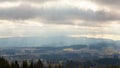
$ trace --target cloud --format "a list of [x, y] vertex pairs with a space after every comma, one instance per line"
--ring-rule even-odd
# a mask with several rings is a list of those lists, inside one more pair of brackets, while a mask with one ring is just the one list
[[93, 2], [95, 2], [99, 4], [101, 4], [101, 7], [103, 5], [108, 7], [115, 8], [120, 8], [119, 5], [120, 7], [120, 0], [93, 0]]
[[87, 23], [90, 24], [88, 23], [93, 22], [95, 25], [95, 23], [99, 23], [103, 22], [120, 20], [120, 16], [118, 14], [107, 12], [100, 10], [102, 11], [97, 11], [87, 10], [79, 9], [75, 7], [71, 7], [67, 6], [68, 7], [59, 7], [61, 8], [52, 7], [49, 8], [45, 7], [47, 8], [43, 7], [39, 8], [33, 7], [29, 5], [20, 5], [20, 6], [9, 8], [3, 9], [5, 8], [1, 9], [0, 10], [0, 19], [15, 20], [25, 20], [37, 18], [41, 20], [42, 20], [43, 23], [52, 24], [74, 24], [75, 19], [76, 20], [81, 20], [86, 22], [81, 22], [85, 24]]
[[[67, 35], [71, 34], [72, 35], [76, 34], [78, 35], [91, 34], [91, 37], [94, 37], [94, 34], [111, 34], [107, 36], [105, 38], [109, 37], [114, 39], [115, 34], [116, 35], [118, 35], [120, 34], [119, 30], [120, 26], [119, 21], [120, 23], [119, 5], [120, 1], [116, 0], [76, 0], [0, 0], [0, 36], [5, 37], [11, 37], [16, 36], [14, 37], [21, 36], [40, 36], [46, 35], [44, 36], [53, 35]], [[109, 8], [112, 11], [105, 11]], [[120, 39], [118, 38], [120, 37], [116, 36], [115, 39]], [[99, 37], [99, 35], [96, 35], [96, 37]], [[112, 9], [117, 8], [114, 10]], [[86, 37], [88, 36], [86, 35], [85, 35]], [[90, 6], [85, 6], [88, 5]], [[104, 7], [105, 5], [105, 9]], [[116, 23], [118, 24], [115, 24]]]
[[59, 1], [57, 0], [0, 0], [0, 2], [19, 2], [17, 1], [22, 2], [34, 2], [39, 3], [37, 2], [41, 3], [54, 1]]
[[85, 35], [82, 34], [80, 35], [68, 35], [68, 37], [78, 38], [82, 37], [95, 38], [102, 38], [107, 39], [120, 40], [120, 35], [107, 34], [83, 34]]
[[94, 1], [105, 4], [114, 5], [120, 5], [120, 1], [118, 0], [94, 0]]
[[13, 19], [11, 20], [23, 19], [34, 18], [35, 15], [36, 17], [36, 9], [34, 10], [35, 9], [29, 6], [18, 6], [20, 7], [16, 7], [5, 9], [0, 9], [0, 18], [3, 19]]

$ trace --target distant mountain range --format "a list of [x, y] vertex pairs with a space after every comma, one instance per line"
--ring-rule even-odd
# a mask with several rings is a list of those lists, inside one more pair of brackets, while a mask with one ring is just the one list
[[77, 38], [62, 36], [55, 36], [53, 37], [23, 37], [5, 38], [1, 38], [0, 41], [0, 56], [2, 56], [8, 59], [12, 60], [16, 60], [33, 59], [38, 59], [53, 60], [85, 60], [91, 59], [89, 60], [95, 59], [95, 60], [100, 58], [113, 58], [117, 57], [120, 58], [120, 41], [116, 41], [108, 39], [96, 38], [89, 38], [83, 37]]
[[120, 41], [114, 41], [109, 39], [95, 38], [89, 38], [83, 37], [77, 38], [62, 36], [55, 36], [53, 37], [21, 37], [7, 38], [1, 38], [0, 41], [0, 47], [58, 47], [67, 46], [80, 44], [81, 45], [94, 45], [99, 43], [103, 43], [109, 45], [120, 45]]
[[[114, 41], [109, 39], [93, 38], [88, 38], [84, 37], [76, 38], [61, 36], [58, 36], [54, 37], [23, 37], [7, 38], [1, 38], [0, 41], [0, 55], [5, 57], [9, 59], [21, 59], [25, 59], [26, 56], [26, 59], [35, 59], [39, 58], [46, 59], [58, 59], [62, 60], [67, 59], [65, 60], [70, 59], [76, 60], [81, 59], [87, 59], [91, 58], [91, 59], [108, 57], [114, 57], [116, 54], [119, 58], [120, 56], [120, 41]], [[23, 57], [24, 55], [24, 58]]]

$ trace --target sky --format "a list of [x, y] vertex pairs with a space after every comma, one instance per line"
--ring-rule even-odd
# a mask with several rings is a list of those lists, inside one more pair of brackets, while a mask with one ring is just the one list
[[82, 37], [98, 38], [102, 38], [116, 40], [120, 40], [120, 30], [119, 32], [120, 26], [120, 0], [0, 0], [0, 38], [4, 38], [21, 37], [41, 37], [60, 36], [64, 36], [77, 38]]

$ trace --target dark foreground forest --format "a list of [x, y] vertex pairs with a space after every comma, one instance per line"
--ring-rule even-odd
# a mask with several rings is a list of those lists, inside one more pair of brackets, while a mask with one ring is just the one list
[[[94, 66], [94, 64], [91, 64], [91, 63], [87, 61], [88, 64], [84, 63], [83, 66], [81, 63], [72, 61], [68, 61], [62, 64], [45, 64], [40, 60], [35, 61], [37, 62], [30, 61], [32, 62], [28, 62], [27, 60], [19, 62], [17, 61], [9, 61], [3, 58], [0, 58], [0, 68], [120, 68], [120, 64], [119, 63], [113, 64], [112, 64], [108, 65], [110, 64], [106, 65], [104, 64], [106, 60], [104, 59], [103, 61], [102, 59], [103, 65]], [[109, 62], [109, 63], [113, 62], [113, 60]]]

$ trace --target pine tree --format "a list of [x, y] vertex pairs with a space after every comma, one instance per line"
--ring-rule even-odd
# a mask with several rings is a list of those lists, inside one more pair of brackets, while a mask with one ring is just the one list
[[48, 68], [52, 68], [52, 64], [51, 66], [49, 63]]
[[17, 61], [15, 61], [15, 68], [20, 68], [20, 67]]
[[0, 58], [0, 68], [10, 68], [10, 66], [8, 62], [8, 61], [3, 58]]
[[11, 64], [11, 68], [15, 68], [15, 63], [13, 61]]
[[23, 61], [22, 66], [21, 68], [28, 68], [28, 64], [27, 61]]
[[33, 67], [38, 68], [44, 68], [44, 66], [41, 60], [38, 60], [38, 62], [34, 64], [36, 65]]
[[29, 67], [30, 68], [34, 68], [34, 64], [32, 60]]

